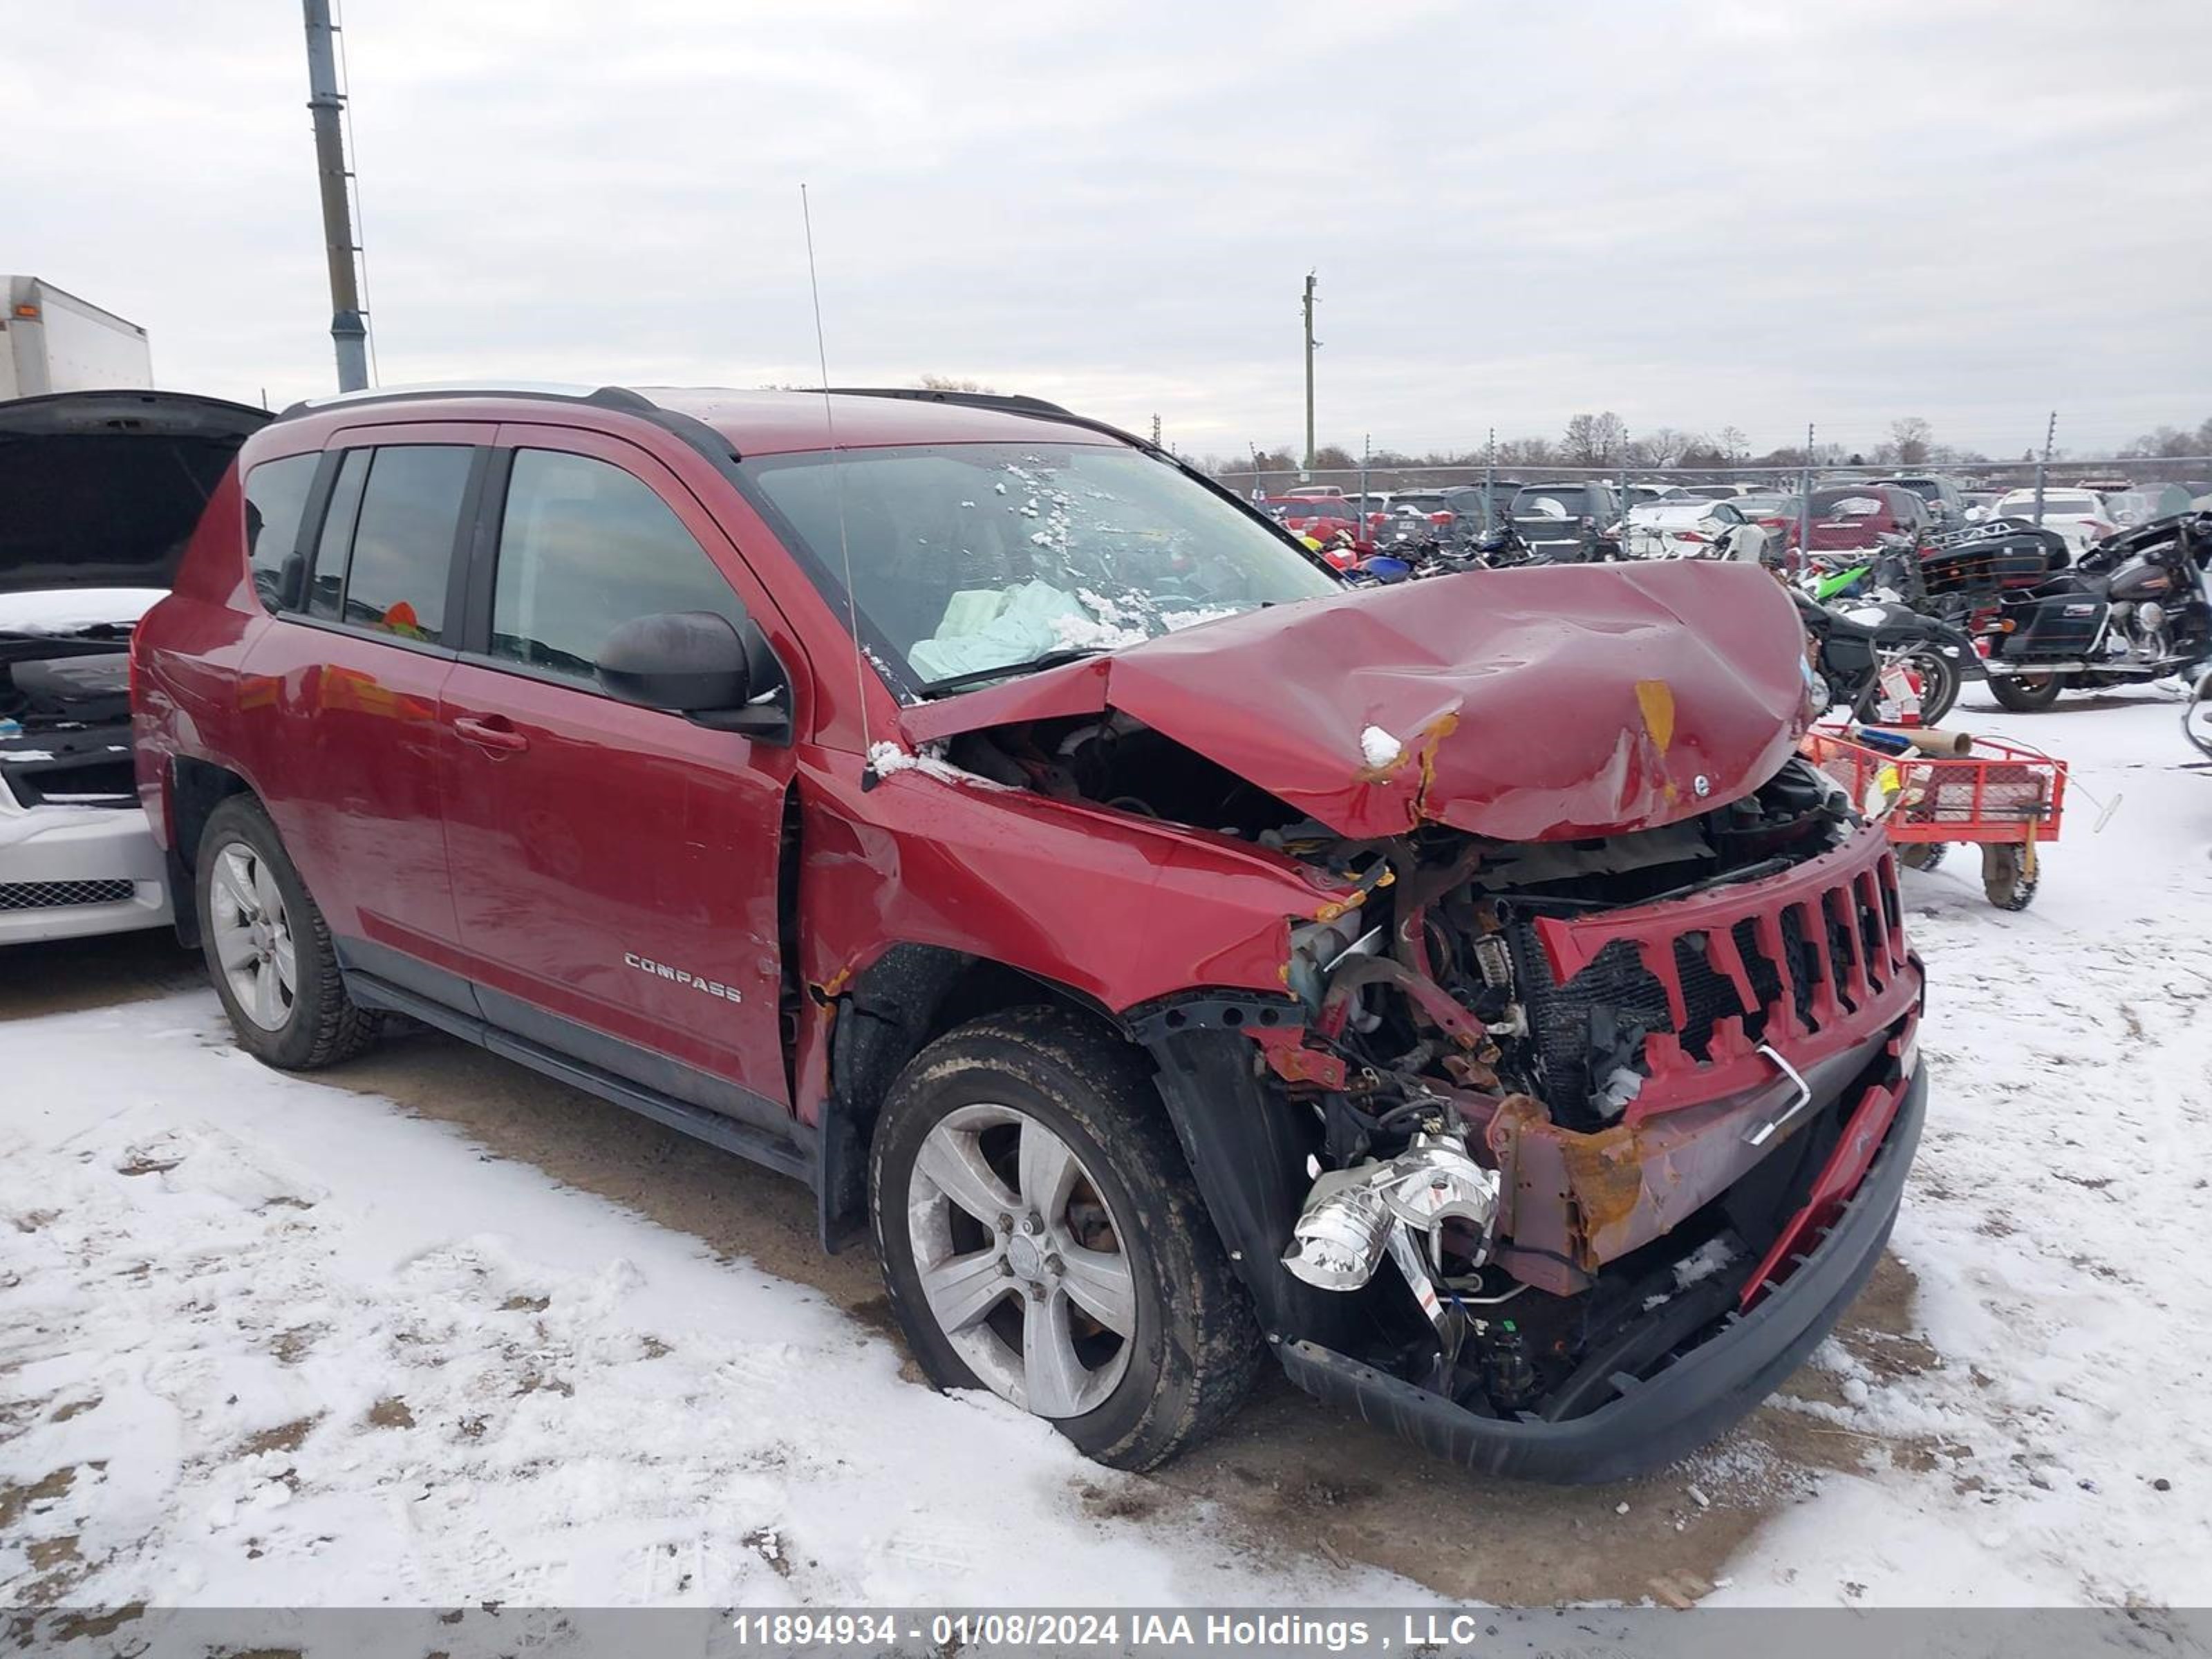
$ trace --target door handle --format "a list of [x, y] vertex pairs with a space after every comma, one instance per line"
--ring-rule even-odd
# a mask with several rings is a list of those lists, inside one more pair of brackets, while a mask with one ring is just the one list
[[486, 750], [496, 753], [522, 752], [529, 748], [529, 740], [524, 734], [514, 729], [502, 717], [495, 715], [481, 719], [471, 716], [460, 716], [453, 722], [455, 732], [464, 740]]

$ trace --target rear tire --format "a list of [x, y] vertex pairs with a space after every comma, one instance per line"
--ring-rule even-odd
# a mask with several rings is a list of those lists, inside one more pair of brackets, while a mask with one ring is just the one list
[[1027, 1008], [980, 1019], [940, 1038], [915, 1056], [890, 1090], [876, 1130], [871, 1159], [871, 1215], [890, 1304], [921, 1370], [942, 1389], [986, 1388], [1047, 1418], [1086, 1455], [1117, 1468], [1155, 1468], [1219, 1427], [1249, 1391], [1263, 1350], [1248, 1297], [1231, 1270], [1158, 1096], [1135, 1051], [1116, 1037], [1051, 1008]]
[[1948, 849], [1948, 843], [1938, 842], [1915, 842], [1900, 844], [1897, 850], [1899, 860], [1905, 867], [1923, 872], [1933, 871], [1941, 865]]
[[2064, 686], [2057, 674], [2040, 675], [1992, 675], [1989, 681], [1990, 690], [2000, 706], [2014, 713], [2041, 712], [2053, 707]]
[[358, 1008], [346, 994], [328, 928], [262, 806], [249, 796], [233, 796], [214, 809], [200, 835], [194, 887], [207, 964], [241, 1048], [270, 1066], [288, 1070], [314, 1070], [350, 1058], [368, 1046], [380, 1030], [381, 1015]]
[[1984, 888], [1988, 902], [2002, 909], [2016, 912], [2026, 909], [2033, 901], [2039, 884], [2038, 876], [2027, 868], [2027, 850], [2021, 845], [1988, 845], [1984, 848]]

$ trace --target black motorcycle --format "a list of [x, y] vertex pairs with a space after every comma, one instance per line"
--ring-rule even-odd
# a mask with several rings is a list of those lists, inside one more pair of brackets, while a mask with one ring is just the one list
[[2062, 691], [2144, 682], [2185, 672], [2212, 658], [2212, 591], [2205, 568], [2212, 552], [2212, 513], [2172, 515], [2106, 539], [2067, 570], [2022, 594], [2006, 595], [1997, 614], [1982, 623], [1991, 692], [2002, 707], [2018, 713], [2049, 708]]
[[1958, 627], [1893, 600], [1853, 599], [1831, 607], [1794, 588], [1790, 590], [1813, 648], [1814, 698], [1823, 708], [1844, 708], [1856, 722], [1878, 721], [1888, 694], [1884, 678], [1893, 671], [1912, 674], [1918, 681], [1918, 715], [1923, 725], [1938, 725], [1955, 702], [1965, 678], [1978, 677], [1980, 663], [1971, 638]]

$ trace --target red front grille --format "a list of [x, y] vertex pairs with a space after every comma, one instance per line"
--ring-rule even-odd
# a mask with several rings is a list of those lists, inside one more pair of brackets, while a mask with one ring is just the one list
[[1801, 1069], [1862, 1042], [1893, 1022], [1917, 999], [1919, 980], [1904, 937], [1894, 860], [1881, 829], [1869, 825], [1839, 848], [1770, 878], [1662, 903], [1572, 919], [1543, 918], [1533, 925], [1556, 986], [1568, 995], [1607, 948], [1617, 946], [1608, 965], [1631, 951], [1664, 998], [1668, 1026], [1642, 1037], [1640, 1068], [1648, 1078], [1626, 1114], [1629, 1121], [1772, 1082], [1778, 1068], [1760, 1048], [1771, 1048]]

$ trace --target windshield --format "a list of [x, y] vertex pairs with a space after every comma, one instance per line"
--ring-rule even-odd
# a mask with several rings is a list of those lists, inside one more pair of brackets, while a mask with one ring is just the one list
[[1942, 489], [1940, 482], [1926, 479], [1899, 479], [1887, 481], [1895, 487], [1908, 490], [1931, 503], [1942, 499]]
[[835, 610], [844, 612], [847, 557], [863, 644], [899, 692], [925, 691], [932, 683], [1023, 666], [1048, 656], [1109, 650], [1242, 611], [1339, 592], [1334, 577], [1174, 466], [1124, 446], [955, 445], [846, 451], [766, 456], [744, 462], [739, 473]]

